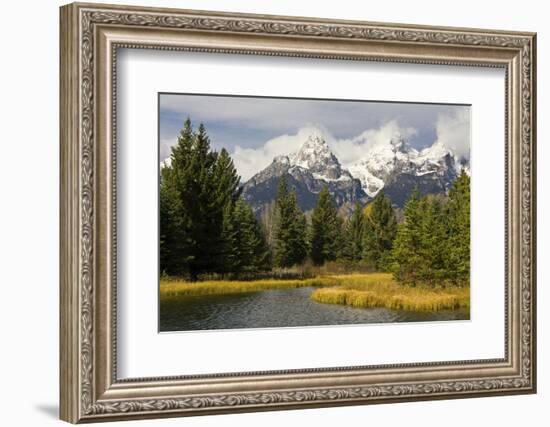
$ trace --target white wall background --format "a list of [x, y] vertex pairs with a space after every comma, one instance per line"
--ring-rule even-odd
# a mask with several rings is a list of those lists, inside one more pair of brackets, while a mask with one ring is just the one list
[[[62, 3], [56, 0], [8, 2], [2, 7], [0, 86], [0, 262], [0, 323], [1, 327], [0, 378], [1, 424], [33, 426], [59, 425], [57, 418], [58, 386], [58, 208], [58, 8]], [[423, 426], [445, 425], [462, 427], [472, 425], [546, 425], [550, 400], [550, 376], [547, 369], [550, 352], [550, 337], [546, 334], [550, 319], [548, 282], [550, 268], [545, 261], [550, 255], [550, 239], [544, 239], [550, 232], [550, 194], [546, 189], [550, 180], [550, 169], [543, 166], [550, 162], [550, 150], [545, 141], [549, 138], [550, 127], [542, 118], [550, 116], [550, 103], [546, 76], [550, 75], [550, 34], [543, 3], [533, 0], [484, 2], [468, 0], [453, 3], [437, 1], [388, 1], [384, 2], [279, 0], [267, 2], [240, 0], [197, 0], [173, 1], [132, 0], [133, 4], [202, 9], [349, 19], [534, 31], [538, 32], [538, 141], [539, 174], [538, 229], [539, 260], [538, 281], [539, 318], [538, 323], [539, 393], [535, 395], [290, 411], [131, 422], [123, 425], [172, 425], [203, 426], [229, 425], [250, 426], [308, 425], [325, 426], [347, 423]]]

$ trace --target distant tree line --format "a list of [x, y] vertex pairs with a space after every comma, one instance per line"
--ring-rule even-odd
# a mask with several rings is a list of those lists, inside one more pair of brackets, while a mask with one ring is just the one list
[[398, 281], [413, 286], [421, 283], [432, 285], [444, 283], [459, 286], [469, 284], [470, 258], [470, 225], [469, 221], [470, 201], [469, 176], [464, 173], [457, 179], [448, 196], [427, 196], [420, 198], [417, 191], [412, 193], [404, 208], [404, 219], [400, 224], [388, 197], [380, 193], [365, 208], [357, 202], [349, 219], [342, 219], [327, 188], [323, 188], [309, 220], [299, 207], [295, 189], [289, 188], [285, 177], [281, 178], [276, 200], [265, 209], [261, 218], [257, 219], [252, 209], [241, 197], [240, 180], [232, 160], [224, 148], [219, 153], [211, 149], [210, 140], [202, 123], [195, 132], [188, 118], [170, 155], [170, 162], [161, 168], [160, 189], [160, 267], [162, 273], [172, 276], [184, 276], [195, 281], [200, 275], [214, 273], [230, 277], [238, 277], [269, 271], [274, 268], [289, 268], [309, 261], [318, 266], [333, 261], [354, 265], [363, 265], [377, 271], [392, 271]]

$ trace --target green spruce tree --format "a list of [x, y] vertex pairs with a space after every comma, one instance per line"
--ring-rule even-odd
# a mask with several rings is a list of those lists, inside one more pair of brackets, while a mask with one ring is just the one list
[[364, 223], [363, 240], [363, 259], [368, 263], [378, 270], [387, 270], [390, 266], [390, 256], [397, 229], [397, 220], [389, 198], [380, 192], [366, 208]]
[[280, 179], [278, 192], [276, 201], [277, 219], [274, 236], [274, 262], [275, 266], [284, 268], [303, 263], [307, 255], [306, 228], [306, 219], [298, 205], [295, 189], [289, 192], [286, 179], [284, 176]]
[[222, 242], [222, 252], [220, 272], [226, 275], [230, 275], [234, 273], [238, 273], [240, 269], [241, 257], [239, 242], [240, 233], [238, 221], [236, 221], [235, 202], [230, 201], [224, 206], [221, 238]]
[[313, 211], [311, 219], [310, 244], [310, 255], [312, 260], [315, 265], [321, 265], [328, 261], [332, 261], [336, 259], [340, 251], [341, 233], [341, 220], [338, 216], [337, 211], [327, 186], [325, 185], [319, 194], [317, 204]]
[[210, 145], [210, 140], [202, 123], [196, 133], [190, 159], [191, 187], [192, 193], [186, 203], [192, 218], [192, 235], [195, 242], [195, 256], [190, 265], [190, 275], [192, 280], [196, 280], [199, 274], [216, 272], [220, 267], [219, 263], [222, 249], [221, 237], [223, 217], [223, 205], [217, 198], [216, 190], [217, 184], [214, 173], [218, 156], [216, 152], [212, 151]]
[[192, 151], [194, 137], [190, 119], [188, 117], [178, 137], [178, 144], [172, 148], [169, 164], [161, 166], [160, 175], [160, 243], [160, 270], [162, 274], [178, 276], [186, 275], [189, 271], [189, 265], [193, 261], [195, 243], [191, 234], [192, 221], [183, 201], [189, 191], [190, 184], [186, 170], [188, 166], [188, 159]]
[[418, 253], [423, 262], [418, 266], [418, 277], [421, 282], [432, 287], [443, 284], [446, 278], [446, 270], [445, 261], [447, 241], [447, 225], [444, 213], [444, 204], [441, 196], [434, 195], [428, 195], [423, 198], [420, 203], [420, 209], [422, 217], [421, 232], [421, 244]]
[[169, 164], [162, 167], [160, 185], [160, 258], [161, 270], [167, 274], [189, 276], [193, 281], [202, 273], [220, 272], [224, 268], [222, 255], [224, 250], [223, 231], [225, 216], [225, 207], [236, 200], [239, 194], [239, 178], [232, 162], [225, 149], [219, 154], [211, 149], [210, 140], [202, 123], [195, 133], [189, 117], [185, 122], [177, 143], [172, 149]]
[[346, 223], [344, 227], [344, 239], [342, 253], [342, 258], [350, 262], [358, 262], [362, 260], [363, 256], [363, 250], [365, 223], [365, 215], [359, 202], [356, 202], [351, 218]]
[[445, 270], [446, 268], [448, 278], [453, 285], [464, 286], [469, 286], [470, 280], [470, 177], [463, 170], [461, 174], [454, 183], [449, 193], [449, 198], [446, 208], [446, 214], [448, 222], [448, 235], [446, 249]]
[[423, 265], [424, 261], [420, 253], [422, 248], [423, 232], [422, 225], [423, 221], [422, 217], [423, 213], [418, 191], [415, 189], [408, 200], [405, 206], [404, 217], [404, 221], [398, 228], [392, 251], [392, 270], [397, 281], [413, 286], [419, 285], [419, 272]]
[[270, 256], [265, 235], [262, 228], [253, 211], [252, 207], [244, 202], [242, 198], [239, 198], [237, 203], [241, 203], [242, 218], [241, 222], [245, 231], [243, 241], [244, 246], [247, 248], [246, 253], [251, 255], [246, 262], [244, 270], [248, 272], [258, 272], [265, 271], [270, 269]]

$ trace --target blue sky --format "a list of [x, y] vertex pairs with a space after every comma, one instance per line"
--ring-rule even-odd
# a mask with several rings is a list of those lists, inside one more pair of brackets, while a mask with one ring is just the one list
[[[452, 137], [469, 147], [469, 107], [453, 105], [303, 99], [223, 96], [178, 94], [161, 94], [159, 98], [160, 124], [160, 161], [169, 156], [170, 146], [174, 144], [185, 119], [189, 116], [194, 124], [204, 123], [214, 149], [226, 148], [233, 156], [239, 173], [246, 179], [269, 163], [271, 154], [287, 154], [296, 150], [300, 134], [311, 128], [321, 129], [327, 136], [327, 140], [344, 165], [351, 162], [360, 155], [357, 144], [365, 143], [357, 141], [360, 135], [373, 139], [377, 132], [384, 134], [399, 132], [404, 135], [413, 146], [419, 149], [432, 145], [450, 128], [457, 128], [453, 132], [461, 133]], [[346, 151], [341, 141], [354, 141], [354, 151]], [[248, 159], [240, 159], [245, 153]], [[442, 124], [448, 128], [441, 130]], [[462, 151], [468, 150], [462, 146]]]

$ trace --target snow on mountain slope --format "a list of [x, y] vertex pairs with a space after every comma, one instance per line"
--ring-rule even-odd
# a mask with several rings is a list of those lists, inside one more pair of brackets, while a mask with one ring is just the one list
[[345, 169], [330, 148], [322, 131], [313, 130], [306, 138], [298, 151], [285, 155], [275, 157], [270, 165], [252, 177], [243, 187], [243, 197], [254, 206], [257, 212], [276, 197], [277, 188], [280, 177], [286, 176], [289, 183], [297, 190], [298, 200], [303, 210], [312, 209], [316, 202], [316, 196], [323, 187], [327, 186], [337, 206], [349, 206], [358, 201], [364, 203], [378, 194], [382, 189], [395, 205], [402, 207], [413, 189], [417, 188], [421, 194], [446, 193], [463, 168], [469, 174], [469, 164], [467, 160], [458, 157], [441, 142], [436, 142], [432, 145], [421, 150], [414, 148], [402, 135], [397, 133], [387, 140], [378, 142], [367, 147], [360, 159]]
[[308, 169], [321, 177], [321, 179], [325, 178], [329, 180], [338, 179], [342, 173], [342, 169], [340, 163], [330, 149], [322, 133], [318, 132], [311, 133], [298, 152], [293, 153], [288, 156], [291, 165]]
[[318, 130], [314, 130], [307, 138], [299, 150], [288, 155], [278, 156], [274, 158], [274, 162], [289, 166], [290, 173], [301, 169], [309, 171], [315, 179], [322, 180], [327, 182], [338, 181], [348, 181], [353, 179], [352, 175], [347, 170], [343, 168], [338, 160], [331, 150], [322, 132]]
[[452, 180], [464, 169], [469, 173], [468, 162], [464, 159], [460, 159], [449, 149], [439, 142], [434, 144], [419, 151], [413, 147], [400, 135], [396, 133], [388, 143], [379, 143], [368, 150], [360, 160], [350, 166], [349, 170], [354, 177], [360, 179], [364, 190], [370, 197], [374, 197], [381, 189], [398, 180], [400, 175], [406, 175], [410, 177], [419, 177], [430, 174], [444, 180], [440, 185], [444, 191], [450, 183], [446, 181]]
[[285, 176], [289, 184], [296, 189], [298, 202], [303, 210], [310, 210], [315, 206], [318, 194], [324, 186], [327, 186], [337, 206], [352, 206], [357, 201], [364, 203], [369, 199], [361, 188], [361, 182], [350, 174], [348, 170], [344, 169], [329, 147], [321, 131], [313, 131], [306, 139], [298, 151], [285, 155], [275, 157], [270, 165], [256, 174], [243, 185], [243, 196], [247, 202], [251, 203], [257, 213], [275, 198], [280, 178]]

